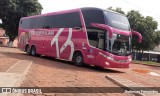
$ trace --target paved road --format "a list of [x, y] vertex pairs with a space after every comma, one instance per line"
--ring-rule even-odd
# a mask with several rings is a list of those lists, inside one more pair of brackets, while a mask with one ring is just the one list
[[[28, 56], [23, 52], [15, 48], [0, 47], [0, 71], [2, 72], [6, 70], [12, 65], [19, 60], [32, 60], [33, 62], [29, 71], [29, 72], [26, 77], [21, 86], [24, 87], [120, 87], [109, 80], [105, 78], [105, 76], [110, 75], [122, 77], [144, 86], [151, 87], [159, 87], [160, 83], [156, 81], [160, 81], [160, 76], [155, 76], [148, 74], [151, 72], [159, 73], [160, 75], [160, 67], [145, 66], [145, 65], [132, 64], [130, 68], [128, 69], [101, 69], [93, 67], [86, 66], [84, 67], [77, 67], [72, 64], [74, 63], [53, 59], [54, 58], [44, 57], [36, 57]], [[43, 94], [44, 96], [47, 95], [57, 95], [62, 96], [60, 95], [66, 96], [71, 95], [75, 96], [80, 95], [84, 96], [88, 95], [88, 96], [92, 95], [99, 96], [126, 96], [130, 95], [131, 96], [131, 94], [110, 93], [106, 93], [86, 94], [88, 93], [70, 94], [72, 93], [64, 94], [57, 93], [55, 94]], [[29, 94], [25, 96], [29, 96], [32, 94]]]

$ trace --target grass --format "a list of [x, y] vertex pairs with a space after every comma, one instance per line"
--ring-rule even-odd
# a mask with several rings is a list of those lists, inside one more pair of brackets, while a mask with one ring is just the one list
[[150, 65], [160, 66], [160, 63], [158, 63], [150, 61], [140, 61], [134, 60], [131, 62], [135, 63], [139, 63], [143, 64]]

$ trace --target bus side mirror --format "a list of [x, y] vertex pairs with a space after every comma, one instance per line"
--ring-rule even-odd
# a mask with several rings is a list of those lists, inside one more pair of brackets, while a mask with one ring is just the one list
[[131, 31], [133, 35], [137, 35], [138, 37], [138, 42], [141, 43], [142, 41], [142, 35], [138, 32], [131, 30], [133, 31]]
[[108, 31], [109, 33], [109, 38], [112, 38], [113, 30], [110, 26], [103, 24], [95, 23], [91, 23], [91, 25], [97, 28], [103, 29]]

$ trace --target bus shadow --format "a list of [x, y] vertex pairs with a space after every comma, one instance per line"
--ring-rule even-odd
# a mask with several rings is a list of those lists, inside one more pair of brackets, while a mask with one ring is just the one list
[[[86, 65], [86, 63], [84, 66], [80, 67], [75, 66], [73, 63], [73, 62], [62, 60], [53, 58], [53, 57], [43, 56], [39, 56], [35, 57], [26, 55], [28, 54], [22, 53], [6, 52], [0, 52], [0, 54], [7, 55], [8, 57], [15, 58], [21, 60], [31, 60], [35, 63], [33, 64], [41, 65], [49, 67], [55, 67], [61, 69], [75, 71], [92, 71], [106, 73], [125, 73], [123, 72], [110, 69], [106, 69], [98, 67]], [[44, 64], [40, 61], [47, 62], [49, 63]], [[53, 64], [50, 63], [53, 61]]]
[[83, 65], [85, 66], [79, 67], [75, 65], [74, 64], [73, 62], [62, 60], [51, 57], [45, 56], [40, 57], [47, 60], [50, 60], [58, 62], [69, 65], [82, 69], [83, 68], [84, 69], [88, 69], [99, 72], [108, 73], [124, 73], [124, 72], [116, 70], [117, 69], [109, 69], [103, 68], [96, 66], [90, 66], [86, 64]]
[[54, 61], [58, 62], [69, 65], [82, 69], [82, 68], [85, 69], [89, 69], [94, 71], [101, 72], [106, 73], [104, 72], [109, 73], [124, 73], [124, 72], [113, 69], [109, 69], [103, 68], [96, 66], [90, 66], [86, 64], [83, 65], [85, 66], [79, 67], [75, 65], [74, 64], [73, 62], [62, 60], [51, 57], [45, 56], [41, 56], [42, 59], [50, 60], [56, 62]]

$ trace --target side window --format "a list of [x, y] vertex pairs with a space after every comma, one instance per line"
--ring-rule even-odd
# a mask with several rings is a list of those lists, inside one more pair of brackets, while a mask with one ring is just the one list
[[23, 20], [21, 19], [19, 23], [19, 27], [22, 28], [23, 26], [22, 27]]
[[47, 28], [47, 26], [45, 26], [45, 17], [43, 15], [42, 17], [38, 17], [36, 23], [35, 28]]
[[98, 33], [94, 31], [89, 31], [87, 32], [88, 36], [88, 40], [90, 45], [94, 47], [97, 47], [98, 43], [98, 39], [97, 41], [98, 37]]
[[[35, 17], [31, 18], [27, 18], [20, 21], [20, 27], [25, 28], [23, 29], [28, 29], [43, 28], [67, 28], [80, 27], [81, 25], [80, 15], [79, 12], [71, 12], [73, 13], [60, 14], [56, 15], [44, 16]], [[21, 23], [22, 21], [22, 25]]]
[[24, 29], [29, 29], [30, 25], [30, 19], [22, 19], [20, 22], [20, 27]]
[[104, 31], [100, 30], [92, 29], [87, 29], [88, 40], [90, 45], [97, 48], [102, 49], [104, 49], [105, 39], [105, 35]]
[[34, 18], [30, 18], [30, 29], [32, 29], [36, 28], [37, 20], [37, 18], [35, 16]]
[[20, 22], [20, 27], [24, 29], [31, 29], [42, 28], [46, 27], [44, 26], [45, 18], [46, 17], [33, 17], [35, 18], [30, 18], [22, 19]]
[[78, 12], [72, 12], [74, 13], [69, 13], [56, 15], [46, 16], [45, 19], [45, 26], [52, 28], [71, 28], [81, 26], [80, 16]]
[[86, 27], [90, 27], [88, 28], [92, 27], [91, 24], [92, 23], [96, 23], [105, 24], [103, 11], [99, 10], [91, 9], [85, 9], [87, 10], [82, 10], [82, 12], [84, 19]]

